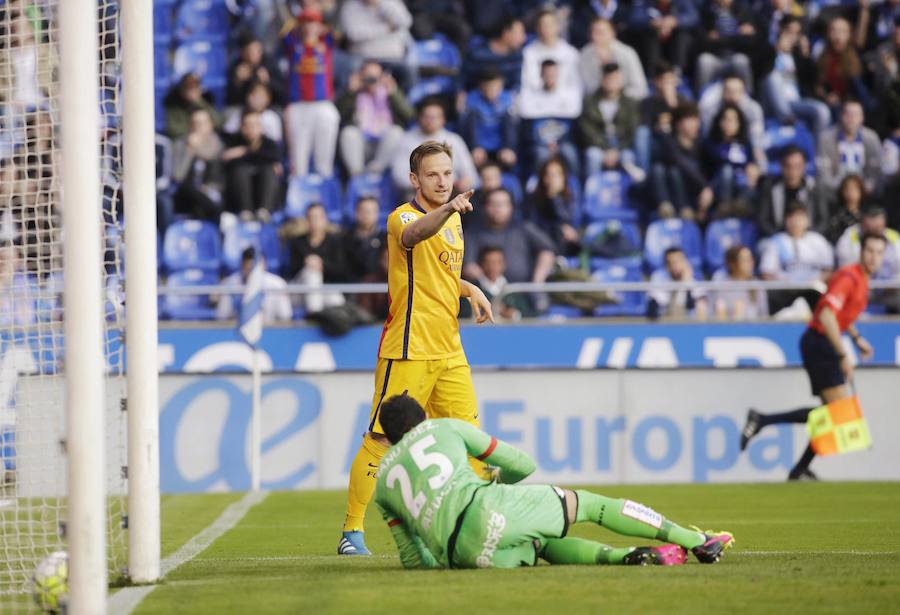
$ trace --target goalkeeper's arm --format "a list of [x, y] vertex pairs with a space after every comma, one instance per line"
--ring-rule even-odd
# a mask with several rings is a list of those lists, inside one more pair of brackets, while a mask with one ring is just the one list
[[428, 549], [419, 537], [409, 531], [401, 519], [393, 516], [378, 504], [383, 516], [389, 527], [398, 549], [401, 563], [405, 569], [432, 569], [441, 567], [434, 556]]
[[498, 439], [463, 421], [454, 420], [453, 425], [465, 442], [468, 453], [474, 457], [491, 465], [499, 467], [501, 472], [500, 478], [503, 483], [511, 484], [519, 482], [534, 472], [536, 468], [534, 460], [526, 453]]

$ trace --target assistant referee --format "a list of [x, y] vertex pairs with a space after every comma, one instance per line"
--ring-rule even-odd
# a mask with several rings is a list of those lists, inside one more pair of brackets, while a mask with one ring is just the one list
[[[832, 275], [825, 293], [818, 301], [812, 318], [800, 341], [800, 348], [803, 365], [809, 376], [813, 395], [819, 396], [824, 404], [851, 396], [846, 384], [852, 380], [853, 366], [842, 344], [842, 334], [848, 333], [863, 359], [869, 359], [873, 353], [872, 347], [857, 331], [854, 322], [867, 306], [870, 278], [882, 265], [887, 244], [886, 236], [879, 234], [865, 234], [861, 239], [860, 263], [841, 268]], [[764, 414], [750, 408], [741, 437], [740, 446], [743, 451], [751, 439], [766, 425], [788, 423], [805, 423], [812, 408], [801, 408], [781, 413]], [[788, 480], [818, 480], [809, 467], [816, 454], [809, 445], [788, 475]]]

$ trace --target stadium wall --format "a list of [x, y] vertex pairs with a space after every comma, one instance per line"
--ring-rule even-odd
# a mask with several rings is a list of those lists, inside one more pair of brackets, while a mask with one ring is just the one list
[[[579, 484], [782, 481], [805, 444], [804, 431], [798, 427], [770, 428], [752, 442], [746, 453], [738, 454], [739, 431], [748, 406], [774, 410], [814, 404], [802, 369], [737, 369], [617, 370], [477, 370], [474, 376], [483, 428], [532, 454], [539, 465], [532, 481]], [[269, 489], [344, 488], [349, 466], [368, 421], [373, 376], [364, 372], [339, 374], [277, 374], [263, 377], [262, 487]], [[160, 381], [161, 417], [161, 478], [163, 492], [238, 491], [249, 488], [250, 376], [239, 375], [164, 375]], [[900, 433], [900, 416], [895, 407], [900, 387], [897, 369], [869, 368], [858, 370], [858, 389], [875, 441], [870, 451], [816, 461], [815, 469], [823, 478], [835, 480], [900, 480], [900, 450], [893, 445], [893, 434]]]

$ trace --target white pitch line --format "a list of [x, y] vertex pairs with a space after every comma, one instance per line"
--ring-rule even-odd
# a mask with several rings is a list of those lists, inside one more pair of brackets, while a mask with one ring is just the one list
[[[240, 500], [228, 506], [215, 521], [193, 537], [176, 551], [161, 561], [160, 570], [162, 578], [178, 567], [194, 558], [225, 533], [236, 526], [251, 508], [264, 500], [269, 493], [261, 491], [259, 492], [249, 492]], [[127, 587], [109, 597], [107, 603], [108, 610], [111, 615], [129, 615], [147, 595], [155, 589], [154, 584], [145, 586]]]
[[753, 551], [737, 550], [729, 553], [730, 556], [737, 555], [766, 556], [801, 555], [842, 555], [865, 556], [877, 556], [900, 555], [900, 551], [870, 551], [848, 550], [825, 550], [803, 551], [758, 551], [760, 550]]

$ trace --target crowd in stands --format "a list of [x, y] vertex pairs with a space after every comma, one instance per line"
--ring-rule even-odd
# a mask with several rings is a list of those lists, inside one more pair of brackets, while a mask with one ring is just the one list
[[[856, 259], [863, 230], [885, 232], [890, 244], [880, 279], [900, 279], [900, 135], [900, 1], [896, 0], [427, 0], [155, 0], [157, 161], [161, 283], [173, 286], [242, 281], [247, 275], [247, 246], [266, 259], [269, 289], [288, 281], [309, 284], [386, 281], [385, 219], [409, 194], [408, 157], [413, 148], [428, 138], [451, 144], [457, 191], [475, 188], [475, 212], [465, 217], [466, 262], [462, 274], [495, 296], [509, 283], [561, 279], [617, 281], [770, 279], [806, 283], [826, 280], [833, 270]], [[655, 292], [599, 297], [595, 305], [565, 305], [542, 293], [507, 298], [503, 316], [639, 315], [734, 320], [807, 312], [815, 291]], [[29, 36], [0, 52], [0, 93], [28, 98], [48, 94], [41, 63], [53, 61], [44, 45], [23, 59]], [[170, 318], [230, 318], [235, 313], [229, 297], [164, 297], [161, 310]], [[267, 306], [270, 319], [286, 320], [352, 300], [350, 296], [321, 293]], [[31, 170], [4, 155], [0, 173], [32, 177]], [[900, 310], [897, 293], [881, 292], [874, 311]], [[380, 318], [387, 312], [384, 299], [352, 298]], [[39, 37], [34, 19], [14, 22]]]

